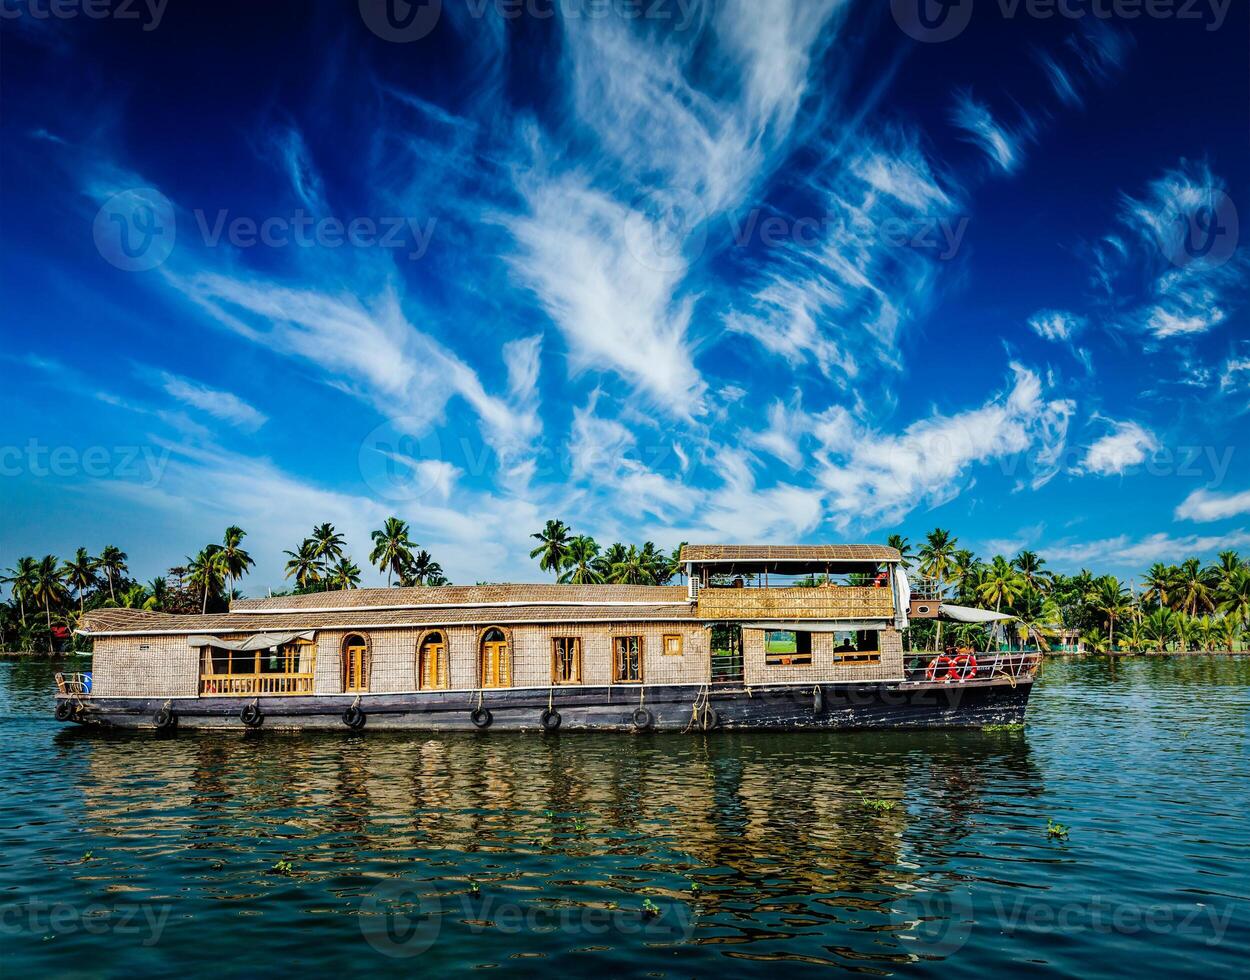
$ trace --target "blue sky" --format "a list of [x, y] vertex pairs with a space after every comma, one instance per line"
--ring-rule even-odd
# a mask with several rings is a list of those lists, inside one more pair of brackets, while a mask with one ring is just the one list
[[247, 589], [281, 586], [283, 557], [317, 521], [334, 521], [363, 565], [371, 529], [398, 513], [456, 581], [536, 578], [527, 535], [555, 516], [602, 541], [813, 542], [918, 537], [939, 524], [982, 553], [1035, 547], [1057, 568], [1137, 572], [1151, 562], [1250, 546], [1250, 460], [1245, 437], [1250, 390], [1246, 252], [1250, 24], [1244, 4], [1007, 0], [840, 2], [833, 0], [487, 0], [302, 4], [3, 1], [2, 350], [0, 559], [118, 543], [146, 579], [240, 523], [258, 562]]

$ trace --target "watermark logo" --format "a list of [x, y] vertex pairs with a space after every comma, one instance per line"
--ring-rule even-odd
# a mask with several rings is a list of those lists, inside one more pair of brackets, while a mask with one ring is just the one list
[[444, 460], [441, 442], [437, 434], [428, 430], [428, 424], [416, 418], [407, 417], [388, 420], [372, 430], [361, 443], [358, 456], [359, 471], [367, 486], [382, 499], [399, 502], [417, 500], [433, 492], [444, 490], [446, 482], [456, 468]]
[[972, 894], [966, 886], [959, 886], [946, 891], [918, 892], [902, 897], [891, 909], [891, 917], [900, 928], [898, 934], [906, 949], [917, 957], [927, 959], [943, 959], [953, 955], [963, 948], [969, 940], [975, 920]]
[[404, 959], [419, 956], [428, 951], [437, 940], [441, 929], [442, 907], [437, 895], [425, 894], [412, 884], [401, 880], [390, 880], [375, 888], [362, 902], [360, 922], [362, 933], [371, 947], [389, 958]]
[[891, 0], [891, 11], [896, 23], [903, 32], [915, 40], [925, 43], [940, 43], [954, 39], [966, 29], [972, 16], [973, 0]]
[[636, 200], [625, 221], [625, 241], [630, 252], [645, 268], [662, 273], [674, 273], [682, 271], [703, 252], [707, 241], [706, 214], [698, 196], [678, 188], [647, 193]]
[[383, 40], [395, 43], [411, 43], [427, 37], [437, 26], [441, 18], [443, 5], [442, 0], [358, 0], [362, 20], [372, 33]]
[[1160, 227], [1160, 247], [1170, 262], [1177, 266], [1185, 266], [1198, 261], [1213, 268], [1228, 261], [1237, 249], [1239, 234], [1239, 219], [1237, 210], [1231, 198], [1221, 190], [1212, 188], [1207, 191], [1202, 200], [1190, 206], [1176, 209]]
[[47, 445], [32, 437], [23, 445], [0, 445], [0, 478], [14, 478], [26, 476], [37, 478], [73, 479], [77, 478], [125, 480], [149, 489], [157, 486], [163, 478], [170, 456], [170, 450], [161, 447], [130, 445], [76, 447], [68, 445]]
[[176, 223], [173, 205], [162, 193], [153, 188], [137, 188], [115, 194], [102, 205], [93, 221], [93, 236], [98, 253], [111, 264], [122, 271], [148, 271], [162, 264], [172, 252], [176, 238]]

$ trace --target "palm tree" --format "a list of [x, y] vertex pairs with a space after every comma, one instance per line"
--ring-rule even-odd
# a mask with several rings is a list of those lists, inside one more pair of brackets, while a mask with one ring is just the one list
[[968, 549], [958, 549], [952, 557], [951, 579], [957, 586], [957, 593], [961, 600], [973, 593], [980, 583], [982, 564], [972, 551]]
[[95, 575], [96, 561], [89, 556], [85, 548], [79, 547], [74, 559], [66, 561], [62, 570], [62, 574], [65, 580], [76, 592], [80, 607], [80, 618], [84, 610], [84, 594], [85, 590], [96, 585], [97, 581]]
[[98, 559], [97, 566], [105, 572], [110, 587], [110, 597], [116, 602], [115, 586], [114, 579], [119, 580], [128, 571], [127, 562], [128, 556], [114, 545], [107, 545], [102, 550]]
[[912, 561], [915, 557], [911, 549], [911, 546], [908, 538], [898, 534], [893, 534], [888, 537], [887, 542], [888, 546], [895, 549], [900, 553], [903, 567], [909, 570], [912, 566]]
[[388, 589], [392, 586], [394, 574], [401, 574], [413, 562], [412, 549], [416, 546], [409, 538], [409, 526], [397, 517], [388, 517], [385, 522], [383, 528], [372, 532], [374, 547], [369, 556], [370, 563], [388, 575]]
[[1214, 610], [1214, 603], [1211, 596], [1213, 582], [1210, 570], [1203, 568], [1198, 558], [1189, 558], [1180, 565], [1178, 578], [1180, 610], [1196, 616], [1200, 609]]
[[330, 581], [336, 589], [349, 590], [358, 588], [361, 581], [361, 570], [348, 558], [341, 558], [338, 563], [331, 571]]
[[337, 532], [331, 523], [324, 523], [314, 528], [311, 539], [314, 543], [316, 556], [321, 562], [327, 589], [329, 588], [329, 567], [331, 562], [338, 561], [344, 557], [345, 538]]
[[416, 555], [412, 557], [404, 572], [401, 583], [406, 586], [427, 586], [431, 584], [431, 579], [439, 579], [443, 578], [442, 566], [433, 559], [432, 555], [422, 548]]
[[57, 558], [52, 555], [47, 555], [37, 563], [33, 574], [31, 594], [33, 599], [44, 606], [49, 636], [49, 652], [52, 652], [52, 630], [51, 609], [53, 605], [60, 605], [68, 599], [68, 590], [61, 576]]
[[1241, 625], [1234, 619], [1226, 616], [1218, 621], [1217, 633], [1220, 643], [1230, 652], [1235, 652], [1238, 637], [1241, 632]]
[[1234, 569], [1217, 588], [1218, 608], [1223, 616], [1241, 624], [1250, 623], [1250, 568], [1241, 566]]
[[290, 559], [286, 565], [286, 577], [294, 576], [298, 587], [306, 590], [321, 579], [318, 570], [318, 557], [315, 543], [310, 539], [305, 539], [299, 547], [298, 551], [283, 551]]
[[1048, 590], [1053, 580], [1051, 573], [1044, 571], [1043, 566], [1047, 563], [1034, 552], [1023, 549], [1010, 564], [1019, 571], [1021, 577], [1029, 589], [1044, 593]]
[[978, 595], [982, 600], [994, 604], [996, 612], [1001, 612], [1004, 602], [1010, 608], [1018, 599], [1024, 588], [1024, 579], [1003, 556], [996, 556], [984, 575]]
[[[946, 529], [936, 528], [926, 536], [926, 540], [919, 553], [921, 573], [937, 581], [939, 595], [944, 597], [946, 581], [953, 567], [957, 541]], [[939, 618], [936, 622], [935, 640], [935, 649], [940, 649], [943, 625]]]
[[135, 583], [121, 595], [121, 608], [136, 609], [147, 609], [150, 599], [147, 589], [141, 584]]
[[565, 568], [558, 580], [563, 583], [581, 585], [602, 583], [604, 578], [596, 566], [596, 560], [601, 549], [592, 537], [583, 535], [573, 538], [569, 545]]
[[671, 567], [667, 555], [659, 551], [654, 542], [646, 541], [640, 552], [640, 560], [646, 570], [646, 576], [649, 584], [660, 586], [668, 584], [672, 576]]
[[1113, 576], [1107, 576], [1098, 580], [1096, 585], [1088, 600], [1092, 608], [1106, 618], [1109, 628], [1109, 648], [1115, 650], [1115, 624], [1122, 617], [1129, 607], [1129, 601], [1124, 586]]
[[671, 553], [668, 559], [669, 569], [669, 580], [676, 575], [684, 585], [686, 574], [686, 566], [681, 560], [681, 552], [687, 546], [688, 542], [681, 542]]
[[26, 556], [18, 559], [14, 568], [8, 570], [4, 581], [11, 586], [12, 597], [19, 603], [20, 619], [21, 624], [24, 630], [26, 626], [25, 608], [26, 600], [31, 597], [34, 579], [38, 564], [34, 557]]
[[646, 575], [646, 569], [642, 562], [640, 553], [635, 545], [628, 545], [624, 558], [613, 566], [610, 581], [616, 584], [642, 584]]
[[228, 581], [228, 596], [233, 597], [235, 581], [247, 573], [247, 569], [256, 565], [249, 553], [241, 548], [241, 542], [247, 533], [237, 526], [231, 526], [226, 529], [223, 540], [222, 559], [226, 570]]
[[216, 595], [223, 587], [226, 577], [226, 567], [221, 546], [211, 544], [202, 549], [194, 558], [188, 556], [186, 560], [189, 573], [189, 582], [202, 596], [202, 613], [207, 613], [207, 605], [210, 594]]
[[1170, 597], [1176, 590], [1177, 569], [1173, 566], [1168, 566], [1161, 563], [1155, 563], [1148, 571], [1144, 580], [1145, 590], [1142, 595], [1142, 604], [1170, 605]]
[[538, 558], [541, 570], [555, 573], [558, 581], [560, 572], [564, 567], [567, 560], [570, 541], [570, 530], [561, 520], [549, 520], [542, 531], [532, 534], [531, 537], [539, 541], [540, 545], [530, 552], [530, 558]]
[[145, 605], [145, 609], [157, 610], [161, 610], [165, 607], [168, 595], [167, 583], [165, 577], [157, 576], [149, 583], [148, 588], [151, 597]]
[[595, 568], [604, 582], [614, 582], [613, 569], [626, 560], [627, 554], [626, 546], [622, 543], [615, 542], [595, 559]]
[[954, 566], [954, 558], [957, 547], [957, 539], [951, 536], [950, 532], [944, 529], [936, 528], [927, 535], [925, 543], [920, 549], [919, 556], [921, 562], [920, 569], [923, 574], [937, 580], [940, 586], [944, 585]]
[[1177, 633], [1177, 623], [1178, 617], [1185, 614], [1175, 612], [1167, 606], [1161, 606], [1151, 611], [1141, 627], [1145, 637], [1157, 652], [1163, 652], [1175, 637]]

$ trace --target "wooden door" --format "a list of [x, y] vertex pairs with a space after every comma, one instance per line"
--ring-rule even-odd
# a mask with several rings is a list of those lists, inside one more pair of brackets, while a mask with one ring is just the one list
[[499, 688], [511, 686], [511, 673], [510, 652], [506, 640], [489, 640], [482, 643], [481, 667], [482, 686], [486, 688]]
[[368, 691], [367, 662], [367, 648], [364, 644], [350, 643], [344, 649], [344, 690], [348, 693], [359, 693]]
[[446, 644], [440, 639], [432, 639], [425, 642], [421, 648], [419, 681], [420, 689], [444, 689], [448, 687], [445, 659], [446, 653]]

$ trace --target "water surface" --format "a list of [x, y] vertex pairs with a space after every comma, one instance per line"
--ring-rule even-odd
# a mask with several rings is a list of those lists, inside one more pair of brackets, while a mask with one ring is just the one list
[[[1250, 952], [1249, 659], [1195, 657], [1114, 662], [1096, 658], [1045, 663], [1024, 730], [918, 733], [707, 735], [322, 735], [182, 733], [171, 739], [69, 730], [51, 720], [52, 663], [0, 660], [0, 956], [6, 974], [239, 976], [302, 970], [409, 974], [416, 970], [485, 967], [579, 975], [607, 971], [667, 976], [736, 975], [832, 967], [867, 974], [1043, 975], [1057, 971], [1086, 976], [1240, 974]], [[1066, 826], [1067, 837], [1047, 834], [1048, 820]]]

